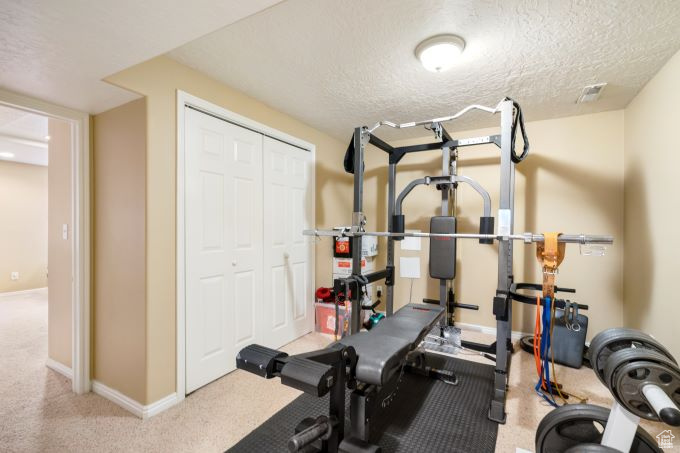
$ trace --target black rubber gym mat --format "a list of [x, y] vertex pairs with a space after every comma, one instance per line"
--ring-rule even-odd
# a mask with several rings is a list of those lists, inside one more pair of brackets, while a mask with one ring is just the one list
[[[458, 385], [452, 386], [441, 381], [405, 372], [397, 396], [392, 404], [378, 413], [371, 428], [372, 432], [371, 442], [382, 446], [384, 453], [401, 452], [473, 452], [477, 453], [494, 452], [498, 426], [487, 418], [493, 384], [493, 366], [431, 354], [428, 359], [434, 367], [455, 371], [459, 380]], [[329, 397], [317, 398], [303, 394], [253, 431], [227, 452], [287, 452], [287, 441], [292, 434], [297, 423], [306, 417], [327, 414]], [[348, 418], [345, 433], [349, 432]]]

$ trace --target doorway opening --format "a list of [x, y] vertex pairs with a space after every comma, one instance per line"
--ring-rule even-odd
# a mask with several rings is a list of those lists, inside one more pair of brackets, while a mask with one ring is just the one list
[[[71, 389], [78, 394], [90, 392], [90, 373], [89, 322], [90, 313], [89, 176], [89, 115], [0, 89], [0, 170], [14, 176], [2, 179], [2, 184], [14, 183], [14, 187], [3, 188], [2, 202], [14, 212], [4, 223], [12, 228], [3, 238], [11, 243], [12, 254], [3, 253], [0, 264], [0, 303], [13, 314], [15, 332], [2, 340], [22, 343], [30, 363], [36, 360], [71, 379]], [[43, 326], [30, 324], [30, 319], [43, 320]], [[21, 322], [28, 322], [26, 329], [21, 329]], [[35, 333], [32, 338], [28, 333], [28, 329]]]

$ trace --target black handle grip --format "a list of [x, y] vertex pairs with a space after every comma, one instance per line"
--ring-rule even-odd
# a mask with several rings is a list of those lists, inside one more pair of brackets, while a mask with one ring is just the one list
[[[480, 217], [480, 223], [479, 234], [494, 234], [494, 217]], [[480, 244], [493, 244], [494, 240], [490, 238], [486, 239], [487, 238], [480, 238], [479, 241]]]
[[659, 416], [663, 422], [669, 425], [674, 426], [680, 426], [680, 411], [676, 408], [672, 408], [668, 407], [660, 410]]
[[313, 425], [298, 433], [291, 437], [288, 442], [288, 448], [291, 453], [297, 452], [318, 439], [326, 435], [326, 434], [330, 428], [328, 417], [320, 416]]
[[478, 305], [468, 304], [455, 303], [454, 306], [454, 307], [458, 308], [474, 310], [479, 310], [479, 306]]
[[[397, 233], [404, 233], [405, 229], [405, 215], [392, 215], [392, 232]], [[397, 236], [392, 238], [395, 240], [401, 240], [404, 238]]]

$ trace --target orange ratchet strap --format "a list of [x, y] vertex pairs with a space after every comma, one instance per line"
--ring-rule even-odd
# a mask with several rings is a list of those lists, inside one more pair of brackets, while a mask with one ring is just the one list
[[543, 293], [543, 297], [549, 297], [554, 301], [554, 296], [555, 276], [560, 265], [564, 258], [566, 243], [558, 243], [558, 237], [562, 233], [552, 232], [550, 233], [544, 233], [544, 241], [537, 243], [536, 255], [538, 260], [542, 265], [543, 281], [542, 285]]

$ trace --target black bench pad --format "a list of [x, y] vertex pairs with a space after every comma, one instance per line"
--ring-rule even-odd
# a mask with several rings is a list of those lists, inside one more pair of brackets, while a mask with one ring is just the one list
[[357, 333], [344, 338], [338, 342], [354, 348], [358, 357], [356, 369], [357, 381], [378, 385], [382, 385], [389, 381], [398, 370], [403, 360], [410, 351], [416, 348], [425, 336], [444, 313], [444, 308], [439, 306], [419, 304], [408, 304], [392, 315], [386, 318], [370, 331]]

